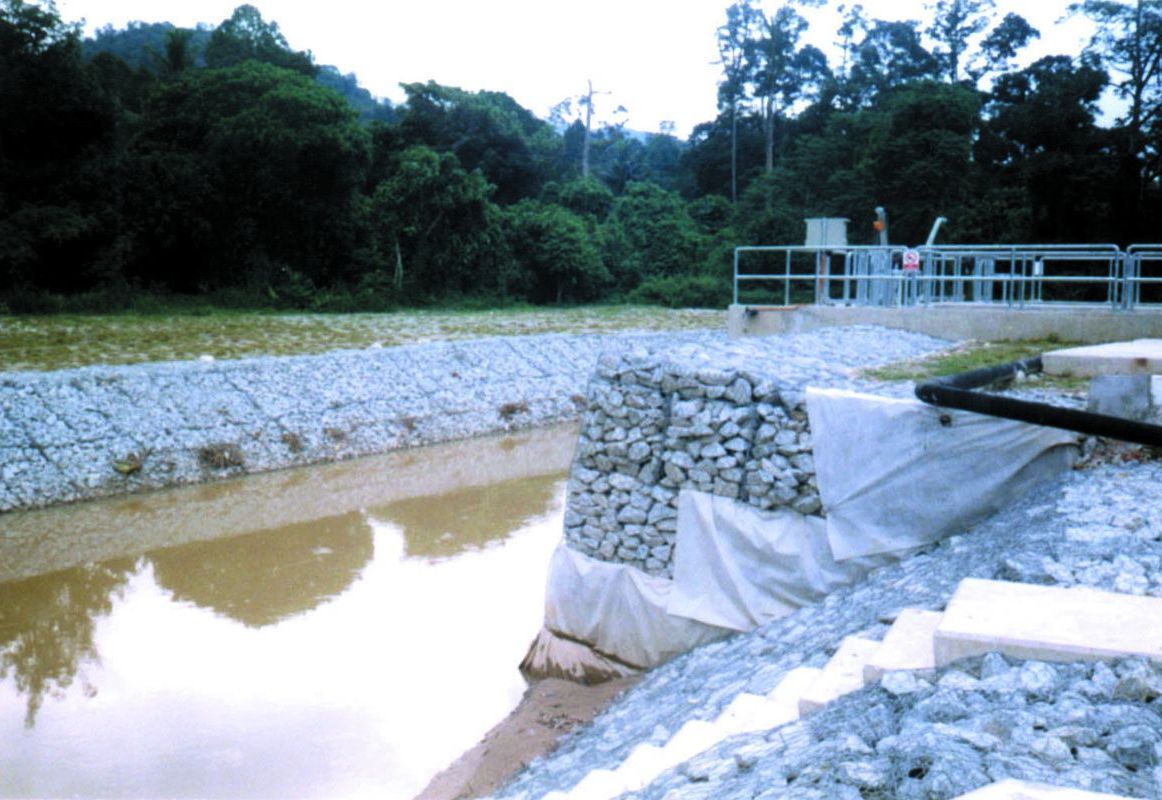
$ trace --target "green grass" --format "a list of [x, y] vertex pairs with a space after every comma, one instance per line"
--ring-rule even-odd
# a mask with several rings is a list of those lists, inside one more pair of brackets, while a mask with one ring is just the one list
[[601, 333], [629, 330], [690, 330], [704, 328], [725, 328], [725, 313], [720, 310], [673, 310], [654, 307], [622, 305], [560, 308], [511, 308], [500, 310], [431, 310], [354, 314], [277, 313], [213, 310], [159, 313], [83, 314], [30, 316], [0, 316], [0, 371], [42, 371], [101, 364], [121, 364], [194, 359], [204, 355], [225, 359], [270, 355], [315, 354], [337, 349], [361, 348], [497, 336], [550, 333]]
[[[968, 342], [948, 351], [922, 359], [895, 363], [863, 371], [866, 377], [884, 381], [908, 381], [919, 382], [933, 378], [960, 373], [982, 367], [995, 366], [1041, 354], [1047, 351], [1074, 346], [1079, 343], [1061, 341], [1057, 339], [1038, 339], [997, 342]], [[1040, 385], [1070, 392], [1087, 386], [1087, 380], [1065, 376], [1050, 376], [1042, 374], [1031, 377]]]

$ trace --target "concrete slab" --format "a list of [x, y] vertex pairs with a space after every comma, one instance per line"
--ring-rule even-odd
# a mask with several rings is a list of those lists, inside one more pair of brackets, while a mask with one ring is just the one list
[[1162, 663], [1162, 598], [1110, 593], [1082, 587], [1065, 588], [967, 578], [959, 584], [934, 634], [934, 653], [937, 666], [943, 666], [961, 658], [995, 651], [1015, 657], [1068, 663], [1080, 660], [1097, 660], [1137, 654]]
[[935, 665], [933, 641], [936, 629], [942, 618], [942, 613], [918, 609], [904, 609], [889, 629], [878, 649], [864, 666], [863, 678], [866, 685], [878, 682], [885, 672], [898, 670], [932, 669]]
[[638, 791], [646, 787], [659, 775], [669, 767], [667, 763], [668, 759], [663, 749], [651, 744], [641, 744], [633, 750], [623, 763], [616, 770], [626, 791]]
[[1105, 344], [1064, 349], [1047, 352], [1042, 355], [1042, 362], [1045, 373], [1053, 375], [1070, 375], [1080, 377], [1104, 375], [1162, 374], [1162, 339], [1154, 338], [1114, 342]]
[[664, 770], [682, 763], [722, 741], [727, 735], [726, 731], [714, 723], [698, 720], [691, 720], [684, 724], [662, 749], [666, 759]]
[[798, 705], [797, 700], [780, 702], [774, 701], [767, 697], [746, 693], [742, 693], [730, 703], [717, 720], [717, 724], [729, 735], [766, 730], [791, 722], [799, 718]]
[[772, 691], [768, 693], [767, 698], [776, 703], [791, 703], [797, 707], [800, 698], [823, 674], [823, 669], [808, 667], [799, 667], [789, 671]]
[[913, 331], [948, 339], [974, 339], [990, 341], [1046, 338], [1054, 335], [1063, 341], [1095, 343], [1162, 336], [1162, 305], [1140, 307], [1132, 311], [1115, 311], [1104, 305], [1057, 304], [1037, 307], [1010, 308], [1000, 304], [966, 304], [901, 307], [868, 307], [813, 305], [775, 308], [733, 305], [728, 308], [728, 333], [733, 336], [788, 334], [835, 326], [868, 324]]
[[880, 647], [880, 642], [851, 636], [845, 638], [836, 652], [824, 668], [822, 674], [803, 694], [799, 700], [799, 714], [805, 716], [816, 711], [838, 697], [864, 687], [864, 666]]
[[591, 772], [571, 790], [565, 795], [571, 800], [610, 800], [625, 792], [623, 777], [613, 771], [605, 769], [599, 769]]
[[1007, 779], [958, 797], [954, 800], [1132, 800], [1126, 797], [1074, 789]]

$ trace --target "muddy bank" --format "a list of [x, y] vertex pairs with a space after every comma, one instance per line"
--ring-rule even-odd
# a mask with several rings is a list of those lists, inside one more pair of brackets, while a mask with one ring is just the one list
[[116, 367], [91, 367], [46, 373], [25, 372], [0, 374], [0, 511], [35, 507], [355, 457], [575, 419], [584, 401], [584, 388], [599, 355], [661, 340], [701, 343], [725, 339], [725, 333], [704, 331], [687, 333], [524, 336], [337, 352], [314, 356], [162, 363]]
[[415, 800], [457, 800], [484, 797], [497, 790], [514, 774], [533, 760], [550, 752], [560, 739], [575, 729], [588, 723], [627, 689], [641, 678], [630, 677], [591, 686], [550, 678], [531, 685], [517, 708], [496, 726], [474, 747], [436, 776]]

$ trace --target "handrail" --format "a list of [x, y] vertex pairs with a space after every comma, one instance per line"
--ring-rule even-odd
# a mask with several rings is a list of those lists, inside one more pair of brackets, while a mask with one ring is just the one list
[[[949, 244], [917, 247], [921, 268], [916, 271], [899, 270], [904, 245], [792, 245], [788, 246], [756, 245], [737, 246], [733, 254], [733, 303], [738, 305], [740, 282], [783, 282], [784, 304], [790, 305], [792, 282], [815, 281], [815, 302], [826, 303], [889, 305], [968, 302], [968, 289], [973, 286], [971, 302], [1004, 303], [1010, 307], [1061, 301], [1043, 298], [1045, 286], [1086, 284], [1105, 287], [1105, 304], [1118, 311], [1129, 311], [1142, 303], [1142, 287], [1162, 284], [1162, 274], [1143, 274], [1142, 264], [1151, 264], [1150, 273], [1161, 273], [1152, 266], [1162, 261], [1162, 244], [1134, 244], [1124, 250], [1112, 243], [1080, 244]], [[782, 271], [742, 272], [741, 257], [747, 253], [782, 254]], [[1089, 263], [1096, 274], [1059, 274], [1055, 266], [1070, 272], [1068, 263]], [[842, 299], [831, 296], [832, 284], [842, 287]], [[842, 258], [842, 269], [832, 274], [833, 258]], [[809, 266], [804, 265], [805, 256], [812, 259]]]

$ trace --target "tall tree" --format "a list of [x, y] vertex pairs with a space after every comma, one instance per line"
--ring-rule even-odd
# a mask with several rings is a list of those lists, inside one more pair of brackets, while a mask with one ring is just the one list
[[940, 62], [922, 44], [916, 21], [889, 21], [874, 19], [870, 20], [858, 20], [864, 27], [855, 29], [853, 38], [854, 42], [850, 70], [839, 91], [849, 107], [872, 106], [880, 95], [895, 87], [916, 81], [934, 79], [940, 74]]
[[934, 12], [933, 20], [927, 31], [928, 35], [939, 44], [934, 53], [940, 63], [944, 76], [952, 83], [960, 81], [960, 67], [971, 38], [981, 33], [988, 27], [995, 5], [994, 0], [938, 0], [927, 7]]
[[311, 53], [292, 50], [275, 22], [266, 22], [256, 6], [245, 4], [236, 8], [230, 17], [219, 25], [211, 36], [205, 52], [206, 64], [211, 67], [224, 67], [237, 65], [249, 60], [257, 61], [292, 70], [313, 77], [316, 72]]
[[1143, 203], [1148, 186], [1160, 192], [1158, 184], [1162, 179], [1162, 0], [1084, 0], [1069, 7], [1072, 11], [1083, 13], [1096, 22], [1098, 27], [1089, 48], [1114, 75], [1114, 85], [1118, 94], [1128, 102], [1127, 112], [1122, 120], [1126, 141], [1126, 157], [1136, 162], [1138, 204]]
[[726, 9], [727, 20], [717, 31], [719, 62], [723, 71], [723, 78], [718, 87], [718, 109], [728, 115], [730, 130], [730, 197], [732, 204], [738, 201], [738, 118], [741, 105], [745, 98], [748, 79], [748, 46], [754, 35], [758, 14], [749, 0], [733, 4]]
[[830, 73], [825, 55], [813, 45], [800, 45], [800, 41], [808, 26], [807, 22], [790, 4], [783, 4], [770, 16], [760, 13], [757, 20], [758, 36], [749, 42], [749, 70], [753, 84], [753, 94], [758, 102], [764, 126], [766, 142], [764, 167], [767, 174], [774, 169], [776, 119], [786, 114], [796, 102], [810, 97]]

